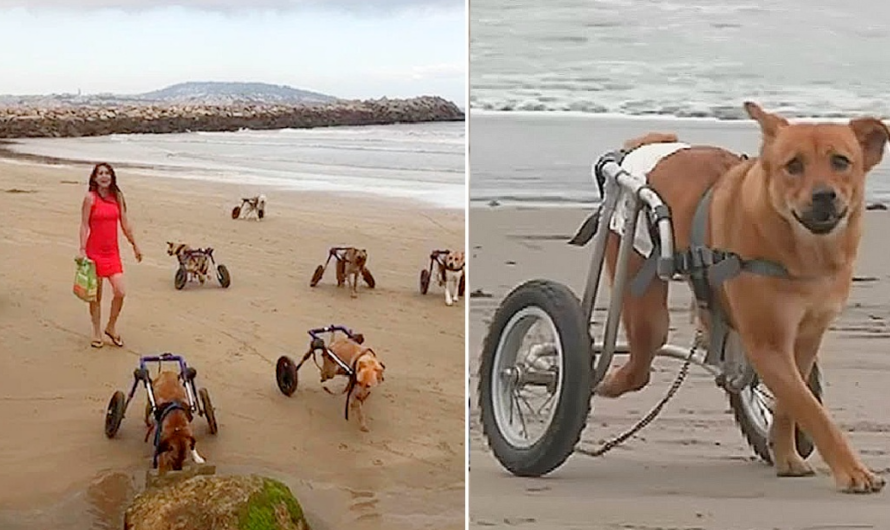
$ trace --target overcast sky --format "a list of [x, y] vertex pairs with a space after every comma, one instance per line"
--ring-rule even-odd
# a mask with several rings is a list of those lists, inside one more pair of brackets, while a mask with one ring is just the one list
[[139, 93], [186, 81], [249, 81], [283, 84], [345, 98], [407, 97], [438, 94], [464, 107], [467, 48], [465, 0], [185, 0], [179, 2], [162, 0], [0, 0], [0, 94], [96, 93], [100, 92]]

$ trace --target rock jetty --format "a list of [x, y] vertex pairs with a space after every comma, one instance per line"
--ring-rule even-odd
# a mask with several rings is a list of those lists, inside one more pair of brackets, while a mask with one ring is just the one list
[[275, 104], [251, 104], [245, 103], [226, 105], [177, 104], [132, 104], [105, 106], [16, 106], [0, 107], [0, 138], [75, 137], [139, 133], [223, 132], [245, 129], [259, 130], [371, 125], [444, 121], [464, 121], [465, 115], [455, 104], [440, 97], [424, 96], [408, 99], [382, 99], [359, 101], [342, 100], [324, 105]]

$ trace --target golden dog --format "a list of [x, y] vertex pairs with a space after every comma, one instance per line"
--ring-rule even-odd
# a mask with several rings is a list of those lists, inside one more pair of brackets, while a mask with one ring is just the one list
[[[446, 305], [450, 306], [459, 301], [461, 284], [465, 275], [465, 255], [464, 251], [448, 251], [443, 260], [444, 266], [437, 261], [438, 272], [437, 276], [439, 285], [444, 287]], [[450, 290], [453, 285], [453, 294]]]
[[[792, 124], [748, 101], [744, 109], [760, 126], [763, 140], [758, 158], [747, 159], [717, 147], [691, 146], [663, 157], [648, 174], [648, 181], [670, 207], [677, 250], [688, 249], [694, 211], [704, 192], [713, 185], [706, 242], [710, 247], [736, 253], [744, 259], [769, 260], [784, 267], [789, 277], [776, 277], [742, 272], [715, 290], [716, 300], [727, 313], [729, 324], [738, 332], [752, 366], [776, 398], [771, 437], [778, 476], [805, 476], [814, 472], [797, 452], [794, 439], [795, 423], [811, 437], [839, 487], [844, 492], [875, 492], [882, 489], [886, 481], [866, 467], [806, 384], [824, 334], [846, 302], [850, 291], [854, 264], [863, 229], [864, 190], [867, 173], [881, 161], [890, 131], [881, 121], [866, 116], [842, 124]], [[630, 344], [630, 360], [609, 374], [595, 392], [611, 398], [644, 387], [649, 382], [649, 370], [655, 352], [666, 342], [669, 325], [667, 298], [668, 283], [656, 278], [639, 298], [625, 292], [622, 319]], [[607, 263], [612, 281], [620, 238], [612, 231], [607, 241]], [[627, 147], [674, 141], [676, 136], [656, 134], [627, 142]], [[631, 253], [627, 277], [635, 275], [644, 262], [642, 255]]]
[[172, 403], [178, 403], [186, 410], [176, 409], [163, 415], [160, 427], [156, 423], [156, 419], [152, 417], [150, 403], [146, 403], [145, 416], [145, 423], [148, 428], [145, 438], [147, 442], [154, 429], [160, 429], [160, 440], [157, 448], [158, 456], [158, 469], [160, 473], [171, 470], [181, 470], [188, 454], [196, 464], [202, 464], [206, 462], [196, 450], [196, 440], [191, 429], [191, 415], [187, 412], [189, 404], [185, 388], [176, 372], [168, 371], [161, 371], [152, 381], [152, 387], [158, 411]]
[[167, 241], [167, 253], [171, 256], [176, 256], [179, 261], [186, 269], [189, 274], [198, 278], [202, 285], [209, 275], [210, 265], [210, 260], [207, 255], [199, 252], [195, 252], [190, 246], [184, 243], [176, 243]]
[[363, 276], [368, 257], [368, 252], [364, 249], [360, 249], [353, 247], [349, 247], [344, 250], [342, 259], [338, 260], [336, 269], [337, 283], [338, 287], [342, 286], [345, 281], [348, 285], [351, 277], [351, 285], [349, 285], [351, 291], [351, 297], [357, 297], [357, 288], [360, 276]]
[[[355, 410], [359, 420], [361, 430], [365, 432], [369, 430], [366, 423], [362, 405], [369, 395], [372, 389], [384, 381], [384, 375], [385, 365], [378, 359], [376, 354], [373, 350], [362, 345], [364, 339], [357, 335], [356, 340], [352, 340], [347, 337], [338, 338], [329, 344], [329, 349], [346, 364], [351, 367], [355, 374], [354, 386], [349, 396], [348, 408]], [[343, 369], [325, 355], [320, 374], [322, 383], [338, 375], [347, 375]], [[348, 386], [346, 391], [350, 390]]]

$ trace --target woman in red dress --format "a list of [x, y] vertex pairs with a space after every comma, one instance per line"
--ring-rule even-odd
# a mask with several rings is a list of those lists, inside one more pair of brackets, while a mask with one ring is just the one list
[[104, 344], [101, 326], [101, 301], [103, 286], [103, 279], [107, 278], [113, 290], [110, 314], [104, 333], [117, 347], [123, 347], [123, 342], [115, 327], [122, 308], [125, 292], [122, 263], [118, 245], [118, 222], [127, 240], [131, 243], [137, 262], [141, 262], [142, 254], [134, 238], [132, 227], [127, 216], [127, 207], [122, 192], [118, 186], [113, 168], [108, 163], [100, 163], [95, 166], [90, 176], [88, 189], [82, 204], [82, 220], [80, 230], [80, 245], [79, 258], [86, 257], [95, 262], [98, 284], [98, 293], [97, 300], [88, 304], [93, 327], [91, 347], [101, 348]]

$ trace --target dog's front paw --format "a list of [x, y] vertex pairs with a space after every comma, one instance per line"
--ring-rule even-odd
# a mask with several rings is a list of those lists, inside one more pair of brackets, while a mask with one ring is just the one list
[[366, 424], [361, 424], [360, 426], [360, 430], [363, 432], [369, 432], [369, 429]]
[[357, 292], [353, 292], [355, 291], [351, 292], [351, 298], [357, 298]]
[[856, 463], [852, 468], [841, 470], [835, 472], [835, 479], [838, 489], [845, 493], [875, 493], [881, 491], [886, 483], [884, 478], [877, 475], [860, 463]]

